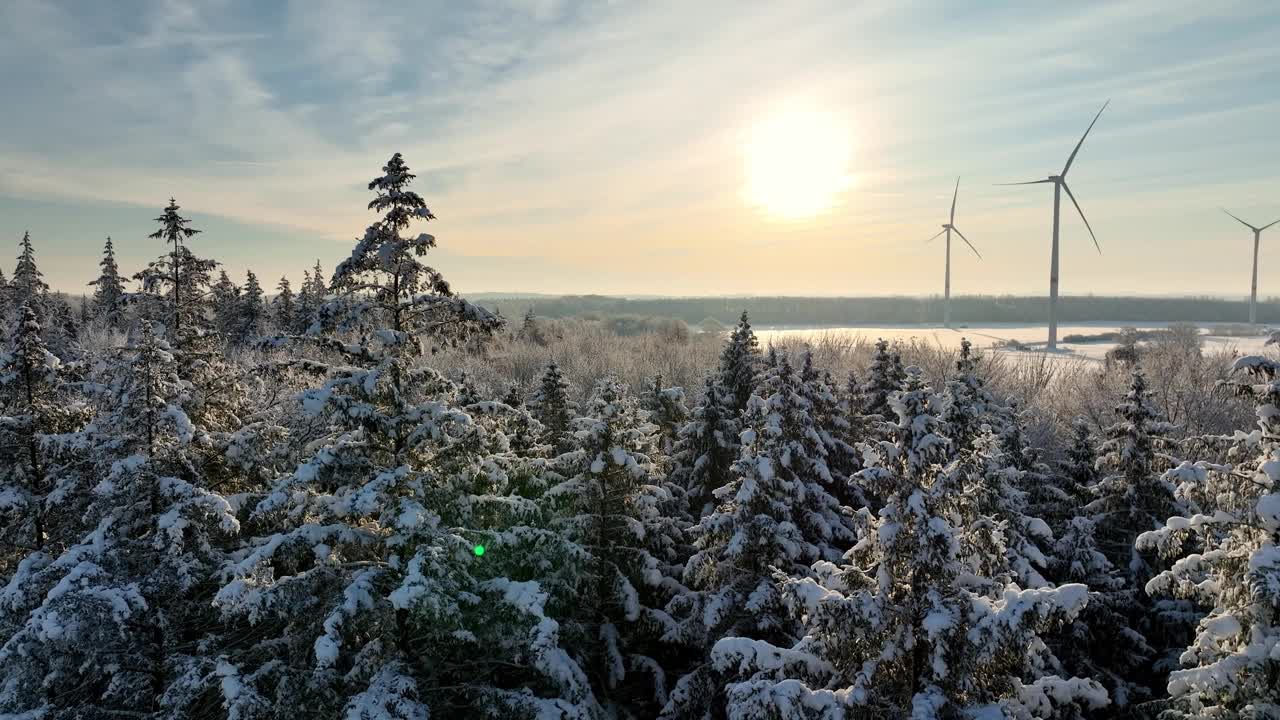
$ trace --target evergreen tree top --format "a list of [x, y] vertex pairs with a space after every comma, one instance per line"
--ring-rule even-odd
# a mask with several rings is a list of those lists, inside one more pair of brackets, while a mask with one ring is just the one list
[[163, 239], [167, 242], [178, 244], [183, 240], [191, 237], [202, 231], [189, 227], [191, 220], [179, 215], [180, 206], [176, 204], [176, 200], [171, 197], [169, 203], [164, 209], [161, 216], [153, 219], [162, 226], [147, 237], [154, 239]]

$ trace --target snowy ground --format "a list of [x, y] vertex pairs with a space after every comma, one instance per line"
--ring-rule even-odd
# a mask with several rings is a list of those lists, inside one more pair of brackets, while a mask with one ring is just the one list
[[[961, 339], [967, 337], [975, 348], [1024, 355], [1028, 352], [1043, 352], [1047, 333], [1046, 325], [1004, 324], [997, 323], [947, 329], [937, 325], [785, 328], [766, 327], [756, 329], [763, 345], [776, 338], [793, 337], [819, 337], [827, 334], [861, 338], [873, 342], [879, 339], [908, 342], [912, 340], [949, 347], [958, 347]], [[1135, 327], [1139, 329], [1163, 329], [1167, 324], [1115, 323], [1085, 323], [1059, 326], [1059, 351], [1053, 357], [1078, 358], [1100, 361], [1117, 344], [1112, 342], [1064, 343], [1060, 339], [1074, 334], [1091, 335], [1118, 330], [1123, 327]], [[1242, 354], [1258, 354], [1263, 352], [1268, 336], [1260, 332], [1258, 336], [1244, 337], [1215, 335], [1213, 325], [1204, 325], [1201, 329], [1206, 352], [1233, 349]], [[1011, 340], [1028, 347], [1028, 351], [1010, 351], [1004, 347]]]

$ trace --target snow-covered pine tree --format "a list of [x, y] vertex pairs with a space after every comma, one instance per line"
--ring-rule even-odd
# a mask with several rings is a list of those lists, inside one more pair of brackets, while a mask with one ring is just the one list
[[204, 291], [208, 284], [208, 275], [216, 264], [212, 261], [196, 258], [184, 244], [201, 231], [190, 226], [191, 221], [180, 215], [175, 199], [171, 198], [169, 203], [155, 220], [161, 227], [147, 237], [160, 240], [173, 246], [166, 262], [154, 261], [137, 278], [143, 281], [145, 290], [156, 292], [167, 285], [170, 301], [167, 331], [181, 343], [184, 330], [183, 325], [194, 323], [197, 335], [202, 323]]
[[[674, 616], [693, 619], [684, 625], [685, 639], [708, 648], [724, 637], [764, 640], [786, 647], [797, 640], [798, 625], [783, 609], [774, 575], [801, 577], [809, 574], [812, 563], [838, 561], [855, 539], [852, 513], [825, 490], [831, 483], [824, 450], [816, 431], [800, 376], [785, 355], [778, 355], [776, 365], [766, 372], [760, 383], [763, 396], [753, 396], [747, 407], [748, 429], [741, 434], [742, 454], [733, 467], [734, 480], [714, 492], [721, 505], [692, 529], [696, 550], [685, 566], [684, 579], [698, 594], [680, 597], [672, 606]], [[681, 677], [662, 717], [697, 717], [723, 701], [723, 666], [702, 665]]]
[[738, 413], [744, 412], [750, 397], [754, 393], [761, 362], [761, 355], [758, 341], [750, 324], [747, 312], [743, 310], [739, 322], [732, 332], [721, 354], [718, 374], [720, 387], [733, 398], [733, 405]]
[[851, 442], [853, 425], [846, 413], [846, 408], [829, 373], [821, 372], [815, 367], [811, 350], [806, 348], [801, 358], [800, 379], [802, 391], [810, 404], [814, 426], [825, 452], [827, 466], [831, 480], [826, 489], [842, 505], [852, 508], [865, 507], [867, 499], [853, 476], [861, 469], [861, 455]]
[[[411, 362], [424, 341], [435, 346], [495, 330], [495, 316], [452, 295], [439, 275], [414, 259], [435, 242], [427, 236], [405, 241], [399, 236], [411, 217], [430, 217], [420, 197], [404, 188], [412, 177], [397, 154], [370, 187], [378, 193], [372, 206], [385, 212], [334, 275], [340, 295], [324, 314], [357, 334], [353, 342], [311, 335], [307, 338], [341, 354], [351, 365], [311, 368], [327, 372], [325, 384], [302, 395], [302, 409], [323, 427], [295, 471], [279, 478], [252, 513], [273, 531], [251, 541], [239, 555], [217, 600], [226, 613], [256, 625], [275, 645], [242, 646], [232, 664], [276, 705], [314, 714], [377, 718], [381, 708], [398, 706], [402, 715], [597, 718], [601, 713], [584, 670], [562, 649], [560, 623], [551, 615], [552, 605], [569, 603], [556, 569], [570, 565], [573, 549], [552, 532], [523, 521], [538, 518], [539, 461], [511, 456], [507, 434], [491, 427], [493, 416], [514, 412], [503, 403], [475, 402], [464, 410], [454, 404], [459, 390], [433, 370]], [[517, 478], [512, 474], [529, 462], [536, 469]]]
[[732, 395], [723, 390], [716, 375], [711, 374], [706, 377], [704, 389], [697, 405], [692, 409], [689, 420], [681, 428], [671, 454], [672, 467], [669, 476], [672, 483], [680, 488], [685, 498], [688, 513], [695, 522], [714, 512], [716, 504], [715, 491], [729, 483], [732, 478], [733, 465], [740, 455], [740, 426]]
[[1155, 651], [1141, 632], [1133, 627], [1129, 616], [1137, 590], [1128, 585], [1123, 575], [1098, 548], [1095, 539], [1095, 520], [1081, 514], [1072, 518], [1059, 532], [1051, 556], [1053, 564], [1048, 573], [1060, 584], [1079, 583], [1089, 587], [1090, 602], [1081, 613], [1045, 639], [1063, 668], [1071, 674], [1095, 679], [1106, 688], [1115, 711], [1124, 712], [1151, 696], [1151, 691], [1142, 680]]
[[14, 307], [28, 306], [35, 314], [38, 322], [46, 324], [49, 320], [48, 298], [49, 288], [36, 262], [34, 248], [29, 232], [25, 232], [20, 244], [21, 249], [13, 275], [8, 287], [8, 301]]
[[287, 276], [282, 276], [277, 286], [277, 294], [273, 301], [275, 326], [283, 332], [290, 333], [295, 329], [297, 317], [297, 308], [293, 291]]
[[1058, 465], [1058, 473], [1064, 480], [1063, 486], [1077, 503], [1092, 496], [1094, 486], [1098, 480], [1096, 442], [1087, 421], [1082, 416], [1072, 423], [1072, 442], [1063, 459]]
[[244, 345], [252, 342], [262, 335], [267, 315], [267, 310], [263, 291], [253, 270], [248, 270], [246, 276], [246, 282], [240, 295], [238, 312], [239, 318], [237, 332], [232, 338], [233, 343]]
[[946, 383], [942, 418], [948, 427], [954, 451], [973, 450], [975, 441], [987, 433], [987, 428], [998, 433], [1002, 426], [1001, 405], [987, 389], [985, 381], [978, 368], [981, 358], [973, 355], [971, 342], [962, 337], [959, 356], [955, 364], [955, 373]]
[[905, 373], [899, 352], [892, 350], [887, 340], [879, 339], [877, 343], [861, 389], [862, 401], [862, 409], [865, 414], [886, 422], [892, 422], [894, 417], [893, 411], [890, 405], [890, 399], [894, 393], [900, 390], [905, 379]]
[[125, 291], [123, 281], [120, 276], [115, 256], [112, 240], [107, 237], [100, 264], [100, 273], [97, 279], [89, 284], [94, 286], [94, 307], [97, 318], [107, 327], [114, 329], [124, 328], [125, 310]]
[[554, 359], [547, 366], [528, 404], [533, 415], [543, 427], [544, 434], [543, 441], [550, 446], [556, 455], [570, 450], [573, 444], [571, 423], [574, 411], [573, 405], [568, 398], [568, 385]]
[[1195, 629], [1195, 637], [1179, 658], [1182, 668], [1172, 671], [1167, 686], [1175, 705], [1168, 717], [1180, 719], [1203, 718], [1243, 719], [1280, 717], [1280, 415], [1280, 362], [1259, 356], [1246, 356], [1235, 360], [1233, 390], [1255, 402], [1258, 428], [1250, 433], [1237, 432], [1229, 464], [1183, 463], [1165, 473], [1165, 482], [1174, 483], [1187, 512], [1168, 517], [1162, 526], [1138, 537], [1139, 549], [1158, 550], [1164, 558], [1177, 561], [1149, 581], [1145, 588], [1148, 593], [1189, 599], [1210, 610]]
[[861, 539], [840, 564], [816, 562], [811, 572], [783, 578], [781, 592], [793, 616], [804, 625], [804, 637], [789, 645], [735, 637], [719, 640], [711, 654], [714, 667], [742, 678], [727, 688], [729, 718], [784, 718], [909, 717], [921, 720], [960, 717], [1044, 718], [1074, 715], [1106, 704], [1105, 691], [1092, 681], [1051, 676], [1032, 677], [1040, 645], [1038, 633], [1053, 622], [1074, 616], [1087, 602], [1087, 589], [1082, 585], [1023, 590], [1012, 584], [993, 594], [975, 594], [960, 555], [960, 543], [948, 517], [961, 487], [945, 477], [953, 471], [942, 466], [950, 440], [941, 435], [940, 404], [915, 367], [907, 369], [903, 388], [888, 399], [897, 417], [891, 440], [878, 444], [878, 463], [862, 471], [870, 485], [886, 489], [886, 505], [874, 521], [864, 510]]
[[1095, 499], [1087, 508], [1096, 519], [1099, 547], [1112, 563], [1124, 573], [1133, 587], [1141, 587], [1153, 573], [1147, 561], [1137, 550], [1134, 543], [1139, 534], [1162, 527], [1167, 519], [1178, 514], [1178, 504], [1174, 496], [1174, 488], [1162, 475], [1172, 462], [1160, 453], [1163, 438], [1174, 428], [1162, 416], [1152, 402], [1143, 372], [1135, 370], [1123, 401], [1115, 407], [1116, 422], [1106, 429], [1106, 439], [1101, 446], [1096, 466], [1107, 474], [1095, 484]]
[[555, 459], [556, 471], [566, 479], [546, 492], [555, 530], [582, 551], [573, 604], [564, 622], [567, 641], [592, 680], [596, 696], [612, 716], [652, 717], [666, 701], [668, 689], [665, 670], [673, 653], [672, 643], [679, 638], [678, 629], [664, 609], [673, 596], [687, 592], [679, 580], [678, 550], [683, 543], [673, 512], [674, 499], [652, 458], [657, 451], [654, 430], [636, 401], [615, 378], [605, 377], [596, 386], [582, 414], [573, 419], [577, 447]]
[[10, 561], [21, 555], [21, 549], [29, 553], [43, 552], [49, 535], [45, 521], [45, 499], [50, 490], [48, 452], [41, 447], [42, 436], [71, 430], [82, 417], [79, 402], [64, 380], [62, 363], [45, 345], [35, 312], [27, 303], [19, 308], [11, 333], [12, 345], [0, 354], [0, 519], [0, 545], [8, 549], [0, 554], [0, 567], [8, 573]]
[[655, 461], [661, 462], [665, 458], [670, 456], [680, 430], [689, 417], [689, 410], [685, 404], [685, 393], [681, 387], [664, 387], [662, 374], [658, 374], [650, 382], [642, 400], [641, 406], [649, 415], [648, 420], [657, 427], [658, 451]]
[[222, 270], [219, 275], [218, 281], [212, 286], [210, 295], [212, 306], [214, 327], [224, 340], [229, 340], [237, 335], [240, 324], [240, 311], [241, 289], [231, 280], [226, 271]]
[[207, 464], [208, 437], [183, 410], [193, 388], [178, 377], [178, 363], [168, 344], [144, 320], [128, 347], [101, 362], [88, 386], [96, 407], [94, 421], [79, 431], [49, 438], [59, 463], [48, 475], [56, 481], [45, 501], [48, 516], [60, 516], [67, 527], [57, 548], [28, 554], [0, 594], [0, 606], [5, 607], [5, 637], [0, 649], [0, 676], [7, 678], [0, 696], [0, 710], [26, 717], [186, 717], [195, 714], [209, 692], [216, 691], [215, 659], [205, 652], [216, 617], [211, 602], [226, 545], [240, 527], [230, 502], [209, 488], [202, 473]]

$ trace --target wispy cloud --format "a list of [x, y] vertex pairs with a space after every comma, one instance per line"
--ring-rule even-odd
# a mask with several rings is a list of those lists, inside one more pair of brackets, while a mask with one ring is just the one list
[[[12, 0], [0, 7], [0, 86], [10, 110], [0, 115], [0, 193], [84, 205], [121, 202], [150, 212], [173, 193], [189, 208], [278, 233], [330, 264], [368, 221], [363, 185], [393, 150], [406, 153], [436, 214], [452, 275], [463, 288], [627, 292], [931, 292], [933, 256], [901, 243], [936, 224], [939, 191], [961, 173], [963, 201], [988, 254], [987, 281], [959, 291], [1040, 290], [1045, 198], [989, 185], [1054, 171], [1102, 99], [1116, 99], [1080, 159], [1078, 190], [1108, 249], [1152, 237], [1190, 250], [1231, 231], [1190, 210], [1215, 207], [1225, 194], [1263, 204], [1280, 152], [1267, 117], [1274, 118], [1280, 46], [1264, 40], [1280, 26], [1280, 9], [1264, 2], [1176, 0], [997, 8], [987, 3], [803, 2], [600, 3], [563, 0], [464, 3], [381, 3], [375, 9], [332, 0], [268, 4], [236, 0], [130, 0], [126, 9], [47, 0]], [[797, 95], [816, 99], [850, 123], [858, 182], [827, 215], [802, 223], [777, 221], [743, 201], [742, 132], [774, 104]], [[250, 249], [231, 264], [293, 273], [293, 259]], [[50, 217], [46, 235], [94, 254], [96, 238], [71, 237]], [[1067, 289], [1114, 291], [1157, 277], [1157, 273]], [[1232, 289], [1238, 273], [1206, 271], [1206, 292]], [[56, 268], [54, 280], [91, 273], [87, 267]], [[0, 220], [0, 233], [21, 232]]]

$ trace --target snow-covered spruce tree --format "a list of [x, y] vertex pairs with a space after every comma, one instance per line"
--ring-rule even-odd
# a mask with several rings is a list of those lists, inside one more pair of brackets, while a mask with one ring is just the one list
[[1035, 663], [1044, 650], [1037, 634], [1053, 622], [1074, 616], [1087, 602], [1087, 589], [1082, 585], [1023, 590], [1012, 584], [993, 594], [972, 592], [956, 531], [947, 519], [962, 486], [945, 478], [953, 470], [942, 467], [949, 441], [941, 433], [939, 400], [921, 380], [918, 368], [909, 368], [903, 389], [889, 398], [897, 418], [892, 440], [878, 444], [879, 463], [862, 471], [871, 485], [885, 489], [887, 501], [878, 518], [865, 517], [860, 540], [841, 564], [816, 562], [810, 573], [781, 578], [781, 594], [792, 613], [805, 627], [799, 642], [783, 644], [733, 637], [720, 640], [711, 652], [714, 666], [743, 678], [727, 688], [729, 718], [842, 718], [1079, 717], [1082, 711], [1106, 705], [1105, 691], [1091, 680], [1040, 675]]
[[976, 439], [986, 434], [989, 429], [998, 433], [1002, 426], [1002, 406], [986, 388], [985, 380], [979, 371], [980, 358], [973, 355], [971, 342], [962, 337], [959, 356], [955, 365], [955, 373], [946, 383], [942, 419], [946, 423], [955, 451], [973, 450]]
[[143, 282], [145, 292], [168, 294], [169, 315], [166, 321], [166, 333], [180, 344], [187, 335], [198, 336], [203, 329], [205, 292], [208, 285], [208, 275], [216, 265], [214, 261], [197, 258], [185, 243], [201, 231], [190, 226], [191, 221], [179, 214], [180, 207], [172, 197], [156, 221], [161, 226], [149, 238], [162, 240], [173, 247], [167, 257], [153, 262], [135, 277]]
[[1139, 534], [1162, 527], [1167, 519], [1178, 514], [1178, 504], [1173, 494], [1174, 488], [1162, 475], [1171, 462], [1159, 453], [1163, 437], [1172, 430], [1153, 404], [1142, 372], [1134, 370], [1126, 396], [1115, 410], [1116, 422], [1106, 429], [1106, 439], [1101, 445], [1096, 467], [1107, 473], [1095, 486], [1095, 499], [1087, 508], [1096, 519], [1099, 547], [1113, 564], [1127, 575], [1132, 586], [1141, 587], [1149, 578], [1152, 572], [1147, 560], [1136, 550], [1134, 542]]
[[666, 674], [680, 632], [664, 609], [672, 597], [687, 592], [679, 580], [678, 550], [683, 543], [673, 510], [674, 499], [653, 459], [658, 439], [635, 399], [614, 379], [606, 376], [596, 386], [583, 412], [573, 420], [577, 447], [554, 460], [556, 471], [566, 479], [548, 490], [544, 501], [551, 506], [552, 528], [582, 550], [572, 604], [563, 623], [566, 642], [591, 679], [596, 696], [613, 717], [653, 717], [666, 701], [668, 689]]
[[297, 308], [293, 291], [287, 276], [282, 276], [277, 286], [277, 294], [273, 301], [273, 314], [276, 327], [282, 331], [288, 333], [292, 332], [296, 326]]
[[721, 354], [718, 374], [721, 388], [732, 397], [734, 407], [738, 413], [744, 412], [750, 397], [754, 393], [761, 361], [761, 356], [758, 341], [751, 327], [747, 313], [744, 309], [737, 325], [731, 333], [728, 341]]
[[571, 422], [573, 417], [574, 409], [568, 397], [568, 386], [556, 362], [550, 361], [528, 403], [534, 417], [541, 423], [544, 433], [542, 440], [552, 448], [556, 455], [571, 450], [573, 445]]
[[1238, 720], [1280, 717], [1280, 415], [1280, 363], [1266, 357], [1247, 356], [1234, 361], [1234, 391], [1255, 401], [1258, 428], [1250, 433], [1237, 432], [1230, 464], [1183, 463], [1165, 473], [1165, 480], [1173, 483], [1188, 512], [1168, 517], [1162, 527], [1139, 535], [1138, 548], [1159, 551], [1164, 558], [1178, 560], [1146, 584], [1147, 593], [1189, 599], [1210, 610], [1197, 626], [1194, 639], [1181, 655], [1181, 669], [1171, 672], [1167, 687], [1176, 707], [1167, 714], [1174, 719], [1211, 718]]
[[236, 336], [240, 325], [240, 314], [241, 288], [231, 280], [226, 271], [222, 270], [219, 275], [218, 281], [212, 286], [210, 294], [213, 316], [214, 327], [221, 337], [228, 340]]
[[670, 456], [681, 428], [689, 417], [689, 410], [685, 403], [685, 394], [682, 387], [664, 387], [662, 374], [658, 374], [652, 379], [642, 399], [641, 408], [647, 412], [649, 421], [656, 426], [658, 452], [655, 462]]
[[1059, 584], [1079, 583], [1089, 587], [1089, 603], [1081, 613], [1045, 639], [1063, 668], [1070, 674], [1093, 678], [1106, 688], [1112, 701], [1110, 709], [1117, 713], [1123, 713], [1150, 696], [1151, 691], [1142, 680], [1155, 652], [1142, 633], [1134, 628], [1129, 615], [1137, 590], [1128, 585], [1123, 575], [1098, 548], [1095, 539], [1095, 520], [1081, 514], [1072, 518], [1059, 532], [1050, 557], [1053, 564], [1048, 572]]
[[254, 506], [254, 519], [274, 531], [252, 540], [236, 559], [217, 601], [227, 615], [255, 625], [257, 636], [271, 638], [267, 646], [246, 643], [228, 660], [259, 695], [301, 714], [383, 717], [378, 709], [396, 705], [401, 715], [596, 718], [602, 713], [585, 672], [561, 646], [561, 627], [551, 608], [568, 606], [571, 580], [558, 570], [573, 565], [581, 551], [538, 524], [540, 471], [515, 473], [523, 464], [547, 461], [512, 457], [509, 437], [489, 418], [516, 410], [505, 404], [479, 401], [463, 409], [455, 405], [458, 389], [434, 371], [411, 362], [426, 343], [438, 346], [495, 330], [498, 321], [490, 313], [453, 296], [440, 276], [414, 259], [435, 242], [428, 237], [400, 238], [411, 217], [430, 218], [420, 197], [404, 188], [412, 177], [397, 154], [370, 187], [378, 193], [372, 206], [386, 212], [334, 274], [338, 296], [323, 313], [338, 326], [336, 336], [307, 336], [345, 357], [348, 366], [309, 366], [327, 373], [324, 385], [301, 396], [302, 409], [324, 425], [296, 470], [275, 480], [273, 491]]
[[843, 403], [838, 390], [828, 372], [820, 373], [814, 365], [812, 352], [807, 347], [801, 358], [800, 379], [802, 391], [810, 404], [814, 426], [825, 452], [826, 464], [831, 480], [826, 489], [840, 504], [853, 508], [865, 507], [867, 499], [853, 476], [861, 469], [861, 457], [853, 442], [857, 441], [852, 436], [853, 424], [846, 413], [847, 405]]
[[877, 341], [872, 359], [866, 373], [866, 378], [861, 389], [862, 399], [862, 410], [867, 415], [879, 418], [887, 422], [892, 422], [894, 416], [890, 403], [891, 395], [901, 389], [905, 374], [900, 355], [896, 350], [891, 350], [888, 341], [881, 339]]
[[239, 320], [236, 334], [231, 338], [233, 343], [243, 345], [255, 341], [263, 332], [267, 315], [267, 310], [263, 291], [253, 270], [248, 270], [246, 276], [246, 281], [239, 298]]
[[714, 512], [716, 506], [715, 491], [729, 483], [732, 478], [733, 463], [738, 459], [741, 448], [739, 437], [740, 429], [732, 396], [721, 388], [716, 375], [708, 375], [699, 402], [691, 411], [689, 420], [682, 426], [670, 456], [672, 465], [669, 476], [672, 483], [680, 488], [685, 498], [688, 513], [695, 522]]
[[1092, 496], [1093, 488], [1098, 480], [1096, 443], [1087, 421], [1083, 418], [1077, 418], [1072, 425], [1072, 444], [1067, 450], [1064, 458], [1058, 465], [1058, 474], [1063, 480], [1063, 487], [1069, 492], [1076, 503]]
[[97, 279], [89, 284], [95, 287], [93, 300], [96, 318], [107, 327], [114, 329], [123, 328], [125, 316], [125, 290], [115, 257], [112, 239], [107, 237], [100, 264], [100, 273]]
[[[806, 577], [815, 561], [836, 562], [855, 540], [852, 513], [827, 492], [831, 479], [800, 376], [784, 354], [760, 381], [762, 396], [752, 396], [745, 417], [750, 426], [741, 434], [742, 453], [733, 468], [734, 480], [714, 492], [720, 505], [691, 530], [695, 540], [695, 554], [687, 561], [683, 578], [698, 593], [678, 598], [671, 606], [674, 616], [693, 619], [684, 626], [685, 639], [708, 648], [725, 636], [763, 640], [787, 647], [798, 638], [798, 625], [783, 609], [774, 575]], [[662, 717], [697, 717], [723, 703], [723, 666], [701, 665], [680, 678]]]
[[96, 409], [94, 420], [82, 430], [47, 438], [59, 459], [48, 475], [55, 482], [44, 500], [48, 517], [61, 516], [68, 526], [59, 547], [27, 555], [0, 594], [6, 633], [0, 649], [0, 710], [24, 717], [101, 717], [128, 716], [175, 718], [197, 715], [207, 693], [216, 688], [215, 659], [206, 654], [204, 644], [216, 622], [211, 600], [224, 549], [239, 527], [230, 502], [209, 488], [203, 475], [209, 449], [208, 436], [191, 422], [184, 408], [192, 386], [179, 378], [175, 354], [144, 320], [128, 347], [103, 360], [88, 387]]
[[19, 308], [11, 333], [12, 345], [0, 354], [0, 519], [0, 545], [9, 550], [0, 553], [0, 568], [8, 575], [10, 562], [26, 553], [43, 552], [49, 536], [45, 519], [45, 501], [50, 489], [48, 453], [41, 446], [41, 437], [71, 430], [82, 418], [80, 404], [64, 380], [62, 363], [45, 345], [35, 312], [27, 303]]
[[8, 301], [14, 308], [26, 305], [32, 309], [38, 322], [46, 323], [50, 320], [49, 316], [48, 299], [49, 287], [45, 281], [35, 259], [34, 247], [29, 232], [25, 232], [20, 244], [21, 249], [13, 275], [8, 287]]

